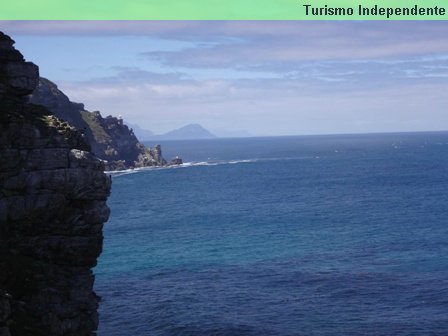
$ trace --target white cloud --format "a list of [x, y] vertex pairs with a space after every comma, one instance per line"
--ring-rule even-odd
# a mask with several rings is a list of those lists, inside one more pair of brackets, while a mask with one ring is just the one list
[[60, 83], [59, 87], [74, 100], [83, 101], [90, 110], [100, 110], [104, 114], [122, 115], [132, 123], [137, 123], [159, 133], [193, 122], [197, 122], [211, 128], [231, 128], [236, 125], [241, 129], [246, 129], [257, 135], [273, 135], [389, 131], [439, 130], [448, 124], [446, 86], [435, 83], [415, 83], [411, 85], [398, 84], [393, 87], [381, 87], [343, 91], [328, 90], [324, 92], [317, 87], [305, 87], [299, 82], [270, 81], [270, 86], [261, 85], [256, 81], [248, 81], [241, 85], [237, 82], [227, 81], [210, 81], [180, 84], [145, 83], [141, 85], [133, 85], [123, 82], [105, 84], [82, 82]]
[[[49, 72], [59, 60], [64, 69], [77, 69], [70, 73], [82, 72], [83, 76], [67, 78], [62, 77], [68, 72], [59, 71], [59, 86], [72, 100], [82, 102], [91, 110], [100, 110], [104, 114], [122, 115], [132, 123], [137, 123], [159, 133], [196, 121], [211, 129], [245, 129], [256, 135], [272, 135], [388, 131], [438, 130], [448, 126], [447, 95], [448, 24], [441, 22], [267, 22], [230, 21], [226, 22], [155, 21], [95, 22], [10, 22], [2, 21], [0, 28], [8, 33], [35, 38], [37, 47], [41, 36], [54, 36], [47, 43], [43, 59], [50, 58], [57, 46], [53, 41], [64, 40], [65, 58], [50, 60], [46, 68]], [[146, 37], [157, 38], [167, 43], [163, 47], [143, 42]], [[84, 41], [90, 41], [91, 48], [95, 43], [95, 52], [84, 49]], [[67, 40], [67, 36], [78, 36], [76, 47], [71, 45], [75, 39]], [[107, 49], [98, 41], [107, 36]], [[100, 36], [99, 40], [89, 40], [92, 36]], [[131, 34], [139, 39], [127, 39]], [[31, 53], [26, 59], [33, 59]]]

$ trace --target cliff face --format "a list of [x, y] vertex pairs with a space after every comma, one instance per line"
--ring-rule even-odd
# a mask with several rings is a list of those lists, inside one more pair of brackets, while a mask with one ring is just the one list
[[38, 85], [31, 97], [31, 103], [42, 105], [49, 109], [52, 113], [60, 119], [66, 121], [84, 133], [85, 136], [91, 145], [93, 153], [98, 157], [106, 161], [106, 170], [116, 170], [134, 167], [155, 166], [165, 166], [167, 163], [161, 154], [160, 146], [152, 149], [146, 147], [138, 141], [132, 130], [127, 127], [121, 119], [110, 116], [103, 118], [99, 111], [90, 112], [85, 109], [83, 104], [71, 102], [67, 96], [52, 82], [44, 78], [40, 78]]
[[38, 68], [34, 64], [24, 61], [23, 56], [13, 48], [14, 41], [0, 32], [0, 332], [0, 336], [33, 335], [92, 335], [96, 329], [98, 321], [97, 310], [98, 298], [92, 290], [94, 278], [91, 269], [95, 265], [102, 248], [102, 226], [110, 214], [105, 201], [110, 193], [111, 181], [103, 172], [104, 164], [92, 154], [84, 136], [66, 122], [59, 120], [43, 107], [27, 103], [27, 97], [38, 84]]

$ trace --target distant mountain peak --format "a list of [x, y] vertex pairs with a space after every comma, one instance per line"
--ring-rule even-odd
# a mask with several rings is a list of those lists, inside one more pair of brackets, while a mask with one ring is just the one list
[[205, 130], [203, 126], [197, 123], [192, 123], [188, 124], [178, 129], [192, 128], [193, 130], [193, 128], [197, 129], [201, 129]]
[[209, 131], [205, 129], [202, 125], [196, 123], [192, 123], [166, 133], [161, 135], [157, 135], [155, 138], [168, 140], [169, 139], [173, 140], [196, 139], [207, 139], [216, 138], [216, 136]]

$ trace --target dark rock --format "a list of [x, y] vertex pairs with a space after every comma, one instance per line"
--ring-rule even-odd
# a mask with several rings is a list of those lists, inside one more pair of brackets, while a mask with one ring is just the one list
[[181, 158], [177, 156], [176, 157], [172, 159], [169, 163], [169, 165], [179, 165], [183, 164], [183, 162]]
[[0, 99], [1, 99], [7, 96], [14, 100], [18, 100], [23, 96], [29, 95], [33, 91], [37, 84], [38, 80], [38, 70], [37, 66], [30, 62], [25, 62], [20, 52], [13, 47], [14, 42], [11, 38], [0, 32]]
[[[93, 277], [91, 269], [95, 265], [102, 248], [102, 228], [109, 215], [106, 200], [110, 192], [111, 182], [109, 177], [103, 173], [104, 163], [90, 152], [91, 148], [86, 139], [75, 127], [51, 114], [47, 108], [27, 103], [26, 98], [38, 83], [38, 69], [34, 64], [25, 62], [22, 55], [13, 48], [13, 40], [0, 32], [0, 265], [0, 336], [73, 336], [93, 335], [98, 325], [98, 298], [93, 291]], [[69, 103], [62, 108], [71, 108]], [[77, 109], [84, 107], [77, 105]]]

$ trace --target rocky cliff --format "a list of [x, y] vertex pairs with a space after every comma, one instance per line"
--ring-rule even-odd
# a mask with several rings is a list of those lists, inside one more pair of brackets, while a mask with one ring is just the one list
[[38, 84], [38, 68], [34, 64], [24, 61], [23, 56], [13, 47], [14, 41], [0, 32], [0, 332], [0, 336], [45, 335], [93, 335], [98, 323], [97, 308], [99, 299], [92, 290], [94, 278], [91, 269], [95, 264], [102, 247], [102, 226], [110, 214], [106, 202], [112, 182], [103, 172], [104, 164], [90, 152], [90, 146], [83, 135], [68, 123], [60, 120], [49, 112], [47, 108], [27, 103], [27, 97]]
[[118, 170], [136, 167], [155, 166], [163, 166], [167, 164], [166, 160], [162, 156], [160, 145], [153, 148], [148, 148], [139, 142], [134, 133], [128, 126], [124, 124], [122, 119], [110, 116], [103, 118], [99, 111], [91, 112], [87, 111], [83, 104], [71, 102], [67, 96], [52, 82], [44, 78], [40, 78], [38, 85], [31, 97], [31, 103], [42, 105], [49, 109], [55, 116], [62, 120], [66, 121], [71, 125], [83, 132], [89, 143], [91, 144], [93, 153], [105, 162], [107, 170]]

